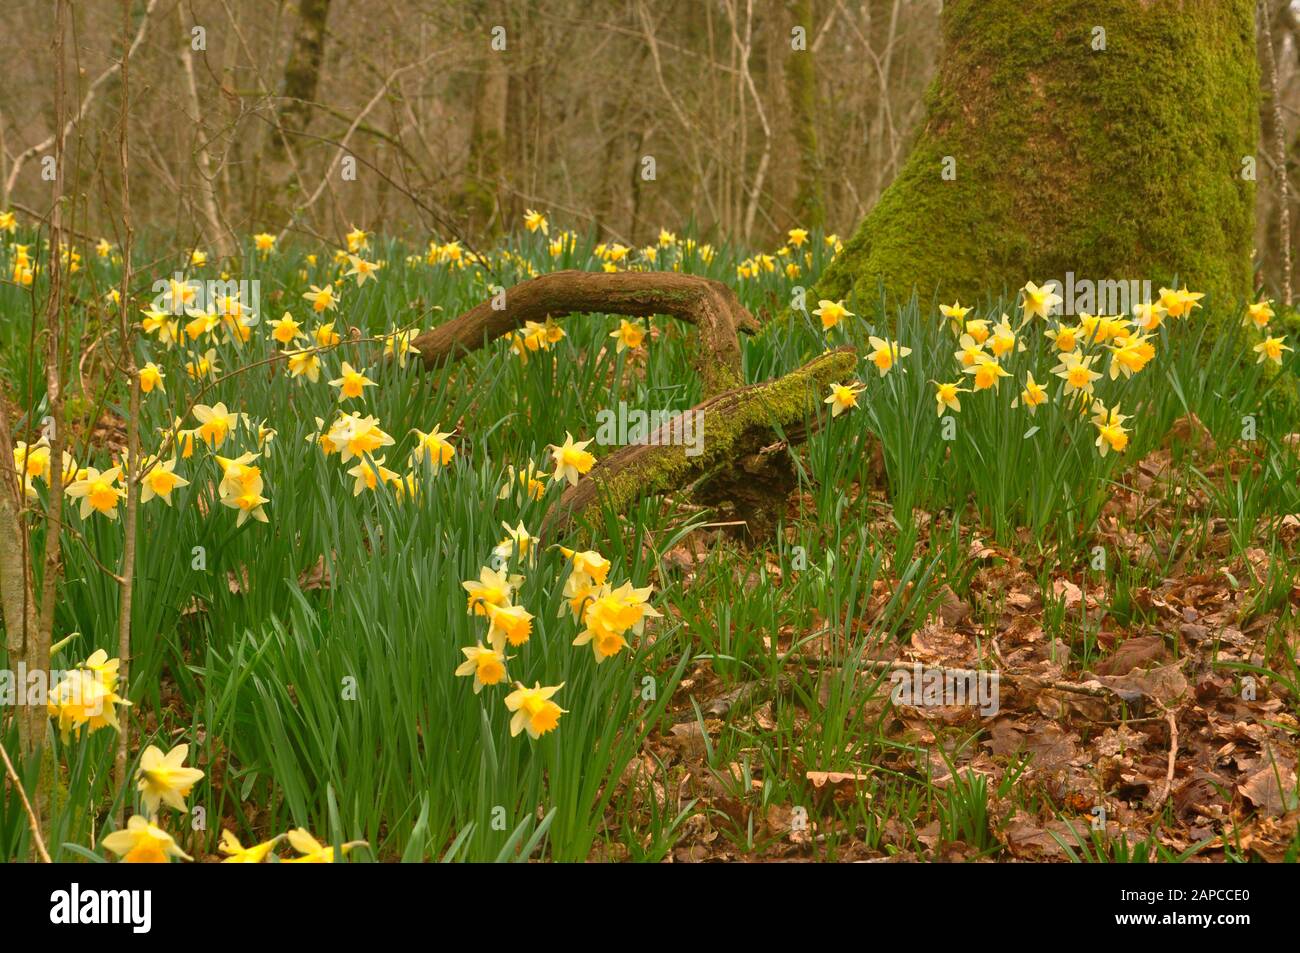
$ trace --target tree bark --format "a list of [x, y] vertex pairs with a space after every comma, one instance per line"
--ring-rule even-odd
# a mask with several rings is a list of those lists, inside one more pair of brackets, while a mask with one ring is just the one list
[[467, 233], [478, 236], [500, 233], [504, 226], [500, 209], [509, 102], [510, 78], [506, 57], [511, 37], [507, 29], [507, 50], [493, 50], [489, 42], [492, 27], [506, 26], [504, 9], [498, 3], [488, 3], [478, 19], [483, 52], [480, 58], [469, 147], [468, 162], [457, 203], [464, 218]]
[[527, 321], [538, 322], [575, 313], [605, 313], [632, 316], [669, 315], [694, 324], [700, 337], [695, 363], [707, 397], [741, 384], [739, 332], [754, 333], [760, 326], [727, 285], [711, 279], [678, 273], [588, 272], [570, 270], [545, 274], [502, 292], [502, 298], [489, 299], [462, 315], [417, 337], [413, 342], [426, 367], [435, 367], [524, 326]]
[[[786, 92], [791, 112], [791, 124], [797, 151], [797, 188], [793, 205], [794, 225], [807, 228], [821, 227], [825, 221], [825, 207], [822, 190], [822, 172], [816, 132], [816, 77], [814, 67], [814, 55], [810, 49], [794, 50], [790, 48], [790, 30], [785, 29], [784, 72]], [[792, 26], [803, 26], [809, 43], [815, 28], [812, 0], [786, 0]]]
[[277, 225], [289, 219], [287, 200], [292, 191], [294, 163], [291, 156], [302, 144], [296, 134], [305, 131], [309, 123], [318, 85], [323, 57], [330, 0], [298, 0], [298, 21], [289, 58], [284, 71], [280, 100], [275, 117], [275, 126], [268, 140], [268, 171], [270, 176], [269, 213]]
[[[944, 53], [939, 76], [930, 92], [926, 124], [907, 163], [819, 283], [818, 296], [837, 300], [854, 293], [860, 310], [876, 306], [881, 284], [894, 304], [917, 292], [922, 301], [1015, 292], [1026, 281], [1077, 279], [1179, 281], [1222, 300], [1247, 296], [1251, 290], [1255, 184], [1243, 174], [1243, 161], [1256, 154], [1259, 91], [1253, 0], [1035, 0], [950, 0], [942, 14]], [[956, 175], [944, 177], [945, 162]]]

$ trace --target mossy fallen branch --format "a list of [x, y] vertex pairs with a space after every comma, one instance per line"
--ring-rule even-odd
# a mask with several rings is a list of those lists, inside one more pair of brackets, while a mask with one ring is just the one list
[[568, 270], [546, 274], [519, 284], [450, 321], [420, 335], [413, 341], [426, 368], [433, 368], [523, 327], [527, 321], [539, 322], [576, 313], [604, 313], [644, 317], [662, 313], [696, 325], [699, 341], [694, 361], [707, 397], [741, 386], [739, 332], [754, 334], [761, 325], [741, 304], [730, 287], [712, 279], [669, 272], [631, 272], [609, 273]]
[[643, 496], [697, 485], [697, 497], [707, 502], [729, 500], [753, 537], [762, 536], [770, 527], [796, 481], [786, 452], [788, 444], [804, 440], [814, 425], [818, 408], [830, 384], [851, 376], [859, 358], [850, 347], [825, 353], [783, 377], [719, 393], [683, 413], [698, 415], [694, 426], [703, 430], [698, 454], [674, 439], [673, 422], [664, 425], [640, 443], [627, 446], [602, 459], [578, 485], [569, 488], [547, 515], [540, 530], [543, 540], [567, 535], [579, 520], [589, 519], [607, 505], [622, 513]]

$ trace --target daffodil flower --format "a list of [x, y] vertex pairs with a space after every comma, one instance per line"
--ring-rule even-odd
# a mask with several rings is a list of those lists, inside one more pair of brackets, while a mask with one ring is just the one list
[[495, 685], [505, 680], [507, 655], [495, 648], [488, 648], [477, 642], [476, 646], [460, 649], [467, 659], [455, 669], [454, 675], [466, 677], [472, 676], [474, 680], [473, 689], [475, 694], [479, 694], [485, 685]]
[[167, 506], [172, 506], [170, 494], [175, 488], [189, 486], [189, 481], [175, 473], [176, 458], [165, 461], [146, 460], [142, 468], [145, 472], [141, 484], [140, 503], [146, 503], [156, 497], [162, 499]]
[[638, 321], [634, 322], [623, 319], [618, 329], [610, 333], [609, 337], [617, 339], [616, 353], [621, 353], [625, 350], [638, 348], [642, 345], [646, 332], [645, 327]]
[[506, 644], [517, 647], [527, 642], [531, 635], [533, 615], [520, 606], [486, 604], [486, 611], [490, 622], [488, 640], [494, 649], [500, 652], [504, 651]]
[[592, 441], [590, 440], [575, 442], [570, 434], [566, 431], [565, 440], [562, 445], [550, 445], [549, 449], [556, 469], [552, 475], [552, 482], [560, 482], [566, 480], [572, 485], [577, 485], [580, 476], [589, 472], [595, 464], [595, 457], [585, 449]]
[[267, 841], [245, 848], [233, 832], [227, 829], [223, 829], [219, 848], [220, 852], [227, 855], [221, 863], [257, 864], [264, 861], [284, 835], [280, 835]]
[[339, 401], [361, 397], [366, 387], [378, 386], [362, 372], [355, 370], [349, 362], [343, 361], [341, 369], [341, 376], [328, 382], [330, 386], [340, 388]]
[[141, 793], [143, 805], [149, 815], [156, 816], [162, 803], [184, 813], [188, 813], [188, 806], [185, 801], [194, 785], [204, 777], [204, 771], [185, 767], [184, 762], [188, 754], [188, 745], [182, 743], [165, 754], [156, 746], [150, 745], [142, 753], [139, 767], [136, 774], [137, 790]]
[[185, 860], [194, 859], [182, 851], [169, 834], [139, 814], [128, 819], [126, 828], [107, 835], [102, 842], [103, 847], [121, 857], [123, 863], [167, 863], [172, 856]]
[[936, 389], [935, 393], [937, 416], [942, 417], [947, 409], [957, 412], [961, 412], [961, 405], [958, 397], [959, 393], [970, 393], [969, 389], [960, 386], [960, 382], [944, 383], [933, 381]]
[[1293, 350], [1290, 346], [1284, 343], [1284, 335], [1275, 337], [1269, 337], [1255, 345], [1252, 349], [1258, 356], [1257, 363], [1261, 363], [1267, 360], [1271, 361], [1280, 366], [1285, 351]]
[[1035, 381], [1031, 371], [1027, 376], [1026, 386], [1020, 395], [1020, 400], [1027, 408], [1030, 414], [1034, 415], [1038, 406], [1044, 403], [1048, 400], [1047, 392], [1043, 386]]
[[507, 709], [514, 713], [510, 726], [511, 737], [515, 737], [525, 730], [534, 740], [557, 727], [560, 716], [566, 712], [549, 699], [562, 688], [563, 684], [543, 688], [538, 681], [533, 688], [527, 688], [521, 683], [516, 683], [517, 688], [504, 699]]
[[122, 472], [120, 467], [114, 467], [102, 473], [94, 468], [88, 466], [85, 478], [72, 482], [66, 489], [68, 496], [81, 499], [80, 514], [82, 519], [88, 518], [92, 512], [97, 512], [111, 520], [116, 519], [118, 504], [126, 495], [126, 490], [116, 484]]
[[296, 339], [307, 337], [301, 329], [301, 324], [286, 310], [280, 319], [274, 319], [267, 322], [272, 329], [271, 337], [278, 343], [285, 345], [292, 344]]
[[310, 303], [317, 314], [327, 310], [335, 310], [338, 302], [332, 285], [327, 285], [323, 288], [315, 285], [310, 285], [310, 290], [301, 296]]
[[907, 356], [911, 353], [911, 349], [894, 342], [874, 336], [869, 336], [869, 343], [872, 349], [867, 356], [867, 360], [875, 365], [881, 377], [885, 376], [900, 359]]
[[858, 406], [857, 398], [866, 388], [857, 382], [847, 385], [837, 383], [830, 385], [830, 392], [823, 402], [830, 405], [832, 418], [837, 417], [843, 413]]
[[1040, 287], [1029, 281], [1022, 290], [1022, 323], [1026, 323], [1037, 316], [1046, 320], [1063, 301], [1062, 297], [1046, 286]]
[[841, 323], [844, 319], [855, 315], [846, 308], [841, 301], [832, 301], [825, 298], [818, 301], [818, 308], [813, 311], [813, 315], [819, 317], [823, 330], [829, 330]]
[[[285, 835], [291, 845], [301, 856], [281, 863], [334, 863], [334, 847], [321, 844], [305, 828], [298, 828], [290, 831]], [[341, 853], [345, 856], [354, 848], [367, 845], [366, 841], [358, 840], [345, 843], [340, 846]]]

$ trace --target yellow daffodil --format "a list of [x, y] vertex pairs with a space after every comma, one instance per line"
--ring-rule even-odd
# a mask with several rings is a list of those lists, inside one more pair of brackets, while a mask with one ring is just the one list
[[577, 485], [580, 476], [589, 472], [595, 464], [595, 457], [585, 449], [592, 441], [590, 440], [575, 442], [570, 434], [566, 432], [564, 444], [560, 445], [550, 445], [549, 447], [555, 467], [551, 482], [560, 482], [566, 480], [572, 485]]
[[348, 474], [355, 477], [353, 492], [354, 496], [359, 495], [366, 490], [375, 491], [379, 485], [389, 483], [400, 478], [400, 474], [383, 466], [384, 458], [373, 458], [366, 456], [359, 459], [357, 464], [347, 470]]
[[535, 232], [540, 231], [543, 235], [547, 235], [549, 230], [549, 225], [547, 219], [543, 214], [532, 209], [526, 209], [524, 216], [524, 224], [529, 232]]
[[[301, 856], [280, 862], [284, 863], [333, 863], [335, 859], [333, 846], [322, 845], [305, 828], [298, 828], [290, 831], [285, 835], [291, 845]], [[341, 855], [345, 856], [353, 849], [359, 846], [366, 846], [366, 841], [358, 840], [340, 844]]]
[[510, 727], [512, 738], [525, 729], [531, 738], [536, 739], [557, 727], [561, 715], [566, 712], [550, 699], [564, 684], [543, 688], [538, 681], [533, 688], [527, 688], [520, 683], [516, 683], [517, 688], [504, 699], [507, 709], [514, 713]]
[[177, 461], [174, 457], [166, 461], [146, 460], [142, 468], [144, 474], [141, 484], [140, 503], [146, 503], [156, 497], [162, 499], [166, 505], [172, 506], [170, 492], [179, 487], [189, 486], [189, 481], [176, 474], [174, 470]]
[[449, 464], [455, 455], [455, 448], [448, 439], [454, 435], [454, 431], [445, 433], [434, 427], [428, 434], [414, 427], [412, 432], [416, 434], [418, 439], [411, 453], [412, 460], [417, 463], [428, 459], [434, 472]]
[[941, 383], [933, 380], [936, 389], [935, 393], [937, 416], [943, 416], [946, 410], [961, 412], [961, 407], [958, 395], [962, 393], [969, 393], [969, 390], [960, 386], [960, 382], [948, 383]]
[[528, 498], [539, 500], [545, 495], [546, 485], [541, 478], [545, 475], [530, 461], [526, 467], [518, 470], [512, 465], [508, 465], [506, 480], [498, 492], [498, 499], [507, 499], [516, 490], [520, 490], [522, 498]]
[[372, 416], [361, 417], [359, 413], [341, 414], [329, 432], [329, 439], [340, 454], [341, 462], [345, 463], [355, 457], [373, 453], [383, 447], [395, 444], [394, 437], [381, 430], [378, 419]]
[[1133, 312], [1136, 326], [1146, 332], [1155, 332], [1161, 325], [1166, 315], [1164, 307], [1158, 302], [1140, 302], [1134, 305]]
[[985, 355], [973, 365], [964, 369], [964, 373], [972, 375], [974, 388], [976, 392], [989, 389], [998, 389], [1000, 379], [1012, 376], [992, 357]]
[[942, 304], [939, 306], [941, 314], [949, 319], [954, 333], [960, 332], [963, 328], [966, 315], [973, 309], [970, 307], [964, 307], [960, 305], [959, 301], [955, 300], [952, 305], [946, 305]]
[[368, 233], [356, 226], [352, 226], [351, 230], [346, 234], [345, 239], [348, 251], [354, 254], [369, 246]]
[[506, 664], [507, 658], [504, 653], [494, 648], [485, 647], [481, 642], [472, 647], [465, 647], [460, 649], [467, 659], [455, 669], [454, 675], [466, 677], [472, 676], [474, 680], [473, 686], [475, 694], [479, 694], [485, 685], [497, 685], [506, 679]]
[[363, 286], [366, 281], [375, 277], [382, 266], [382, 262], [369, 262], [356, 255], [351, 255], [347, 258], [351, 268], [344, 274], [356, 278], [358, 287]]
[[486, 610], [490, 623], [488, 639], [493, 648], [499, 652], [503, 652], [507, 643], [516, 647], [527, 642], [531, 635], [533, 615], [518, 605], [500, 605], [486, 604]]
[[1252, 350], [1259, 355], [1256, 363], [1261, 363], [1267, 360], [1271, 361], [1280, 366], [1282, 362], [1284, 352], [1292, 350], [1290, 346], [1284, 343], [1285, 335], [1275, 337], [1267, 337], [1262, 341], [1254, 346]]
[[1040, 287], [1029, 281], [1022, 290], [1022, 323], [1026, 323], [1033, 318], [1038, 317], [1046, 319], [1064, 299], [1046, 286]]
[[881, 378], [890, 371], [901, 358], [908, 356], [911, 352], [910, 348], [902, 346], [896, 342], [873, 336], [869, 336], [869, 344], [872, 349], [867, 355], [867, 360], [876, 366]]
[[307, 349], [285, 350], [287, 372], [292, 379], [304, 378], [312, 383], [316, 383], [319, 381], [322, 363], [318, 354], [313, 350]]
[[1016, 336], [1009, 324], [1008, 318], [1004, 315], [1003, 320], [992, 329], [988, 344], [994, 358], [999, 358], [1015, 349], [1016, 345]]
[[338, 300], [334, 292], [333, 286], [327, 284], [324, 288], [314, 285], [310, 285], [310, 290], [301, 296], [311, 304], [313, 309], [318, 314], [328, 310], [336, 310]]
[[267, 841], [245, 848], [233, 832], [227, 829], [223, 829], [219, 848], [220, 852], [227, 855], [221, 863], [230, 863], [251, 864], [262, 863], [284, 836], [280, 835]]
[[415, 332], [411, 330], [399, 330], [383, 336], [383, 356], [391, 358], [396, 358], [399, 367], [405, 369], [408, 355], [419, 355], [420, 351], [413, 343]]
[[66, 741], [71, 735], [79, 735], [84, 726], [91, 732], [107, 727], [119, 730], [115, 705], [130, 705], [127, 700], [119, 696], [112, 687], [106, 686], [99, 673], [88, 669], [80, 668], [66, 673], [50, 691], [46, 710], [56, 721], [61, 738]]
[[1169, 317], [1176, 319], [1189, 316], [1193, 309], [1200, 307], [1199, 300], [1204, 297], [1203, 293], [1190, 293], [1185, 286], [1180, 291], [1161, 287], [1159, 303], [1166, 311]]
[[833, 301], [821, 298], [818, 303], [818, 308], [813, 311], [813, 315], [820, 318], [823, 330], [829, 330], [838, 325], [846, 318], [856, 316], [839, 301]]
[[199, 404], [193, 408], [194, 417], [201, 424], [195, 431], [199, 438], [212, 449], [219, 449], [245, 415], [241, 413], [232, 413], [222, 401], [210, 406]]
[[345, 360], [342, 364], [340, 377], [330, 381], [328, 385], [340, 388], [339, 401], [361, 397], [366, 387], [378, 386], [374, 381], [366, 377], [364, 373], [356, 370]]
[[270, 501], [255, 491], [247, 491], [237, 495], [223, 496], [220, 501], [223, 505], [236, 509], [238, 513], [236, 524], [237, 528], [242, 526], [250, 517], [261, 522], [270, 522], [262, 506]]
[[858, 406], [858, 396], [866, 389], [862, 384], [855, 382], [848, 385], [836, 383], [831, 385], [829, 394], [823, 402], [831, 405], [831, 413], [833, 418], [838, 416], [845, 412]]
[[297, 338], [305, 338], [306, 334], [301, 329], [301, 324], [293, 317], [289, 311], [285, 311], [280, 319], [272, 319], [266, 323], [272, 328], [271, 338], [278, 343], [285, 345], [292, 344]]
[[82, 519], [88, 518], [92, 512], [97, 512], [111, 520], [116, 519], [119, 501], [125, 498], [126, 490], [116, 484], [122, 472], [120, 467], [114, 467], [102, 473], [93, 467], [88, 467], [85, 478], [75, 481], [66, 487], [67, 495], [81, 500], [80, 515]]
[[1031, 371], [1027, 376], [1026, 386], [1020, 395], [1020, 401], [1029, 411], [1031, 415], [1035, 414], [1037, 407], [1048, 400], [1048, 396], [1044, 387], [1035, 381]]
[[206, 378], [215, 378], [220, 372], [215, 349], [208, 349], [205, 353], [192, 355], [185, 365], [186, 372], [193, 380], [200, 380]]
[[189, 812], [185, 800], [194, 785], [204, 777], [204, 772], [195, 768], [185, 768], [184, 762], [188, 754], [188, 745], [182, 743], [165, 754], [156, 746], [150, 745], [143, 751], [136, 775], [137, 789], [141, 794], [144, 807], [149, 815], [156, 816], [162, 803], [184, 813]]
[[1056, 329], [1050, 329], [1044, 332], [1045, 336], [1053, 341], [1054, 348], [1063, 353], [1068, 353], [1078, 349], [1080, 329], [1076, 327], [1064, 325]]
[[1252, 324], [1256, 328], [1261, 330], [1265, 329], [1275, 316], [1271, 299], [1249, 304], [1246, 310], [1245, 323]]
[[623, 318], [618, 329], [612, 332], [608, 336], [617, 339], [616, 353], [620, 353], [629, 348], [635, 349], [642, 345], [646, 332], [644, 325], [639, 321], [629, 321]]
[[169, 834], [140, 815], [134, 815], [128, 820], [126, 828], [109, 834], [102, 840], [102, 847], [121, 857], [123, 863], [167, 863], [172, 856], [185, 860], [194, 860], [182, 850]]
[[147, 394], [156, 389], [165, 394], [164, 380], [165, 376], [155, 362], [149, 361], [138, 372], [138, 376], [141, 392]]
[[1092, 395], [1095, 381], [1101, 378], [1101, 374], [1091, 369], [1095, 356], [1082, 356], [1075, 351], [1064, 356], [1062, 361], [1052, 369], [1052, 373], [1065, 381], [1064, 391], [1067, 396], [1075, 393]]
[[489, 607], [503, 607], [510, 604], [511, 596], [522, 577], [514, 576], [507, 576], [505, 572], [483, 567], [480, 572], [479, 579], [461, 582], [468, 595], [467, 604], [469, 613], [487, 616]]

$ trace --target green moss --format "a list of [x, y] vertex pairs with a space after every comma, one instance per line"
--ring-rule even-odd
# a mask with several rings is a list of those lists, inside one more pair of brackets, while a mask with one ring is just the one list
[[[894, 302], [912, 295], [974, 301], [1016, 291], [1024, 282], [1054, 279], [1150, 280], [1156, 288], [1177, 278], [1223, 303], [1250, 295], [1255, 183], [1242, 178], [1242, 159], [1255, 154], [1258, 92], [1253, 4], [1245, 0], [1207, 0], [1157, 4], [1144, 0], [953, 0], [944, 7], [944, 64], [928, 95], [927, 123], [905, 167], [821, 279], [816, 296], [837, 299], [854, 295], [860, 308], [875, 306], [881, 285]], [[1106, 50], [1093, 50], [1094, 27], [1105, 28]], [[941, 177], [946, 156], [955, 159], [955, 180]]]
[[735, 459], [743, 437], [755, 428], [778, 426], [786, 428], [813, 415], [831, 383], [845, 379], [852, 374], [858, 359], [852, 351], [840, 350], [826, 353], [787, 375], [754, 387], [737, 395], [725, 395], [718, 404], [705, 409], [702, 454], [688, 457], [682, 446], [659, 447], [644, 455], [635, 467], [607, 476], [597, 472], [592, 475], [598, 486], [596, 499], [580, 517], [591, 516], [605, 504], [622, 513], [637, 499], [649, 494], [687, 485]]

